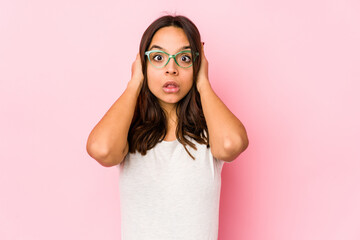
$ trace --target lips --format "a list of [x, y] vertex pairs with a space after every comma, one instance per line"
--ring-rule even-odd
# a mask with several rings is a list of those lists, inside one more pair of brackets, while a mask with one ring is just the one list
[[163, 86], [163, 88], [164, 92], [169, 93], [175, 93], [179, 91], [179, 85], [174, 81], [167, 81]]
[[177, 88], [180, 86], [174, 81], [168, 81], [162, 86], [166, 88], [172, 88], [170, 87], [175, 88], [176, 87]]

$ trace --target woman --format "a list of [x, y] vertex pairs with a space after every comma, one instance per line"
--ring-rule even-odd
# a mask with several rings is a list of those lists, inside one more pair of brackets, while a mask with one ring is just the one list
[[221, 172], [224, 162], [231, 162], [248, 147], [248, 139], [244, 126], [219, 99], [211, 88], [208, 76], [208, 63], [204, 54], [204, 50], [199, 31], [192, 21], [183, 16], [166, 15], [157, 19], [147, 28], [142, 37], [139, 52], [132, 66], [132, 75], [126, 89], [91, 132], [87, 144], [87, 152], [104, 167], [118, 166], [120, 171], [121, 221], [122, 240], [140, 239], [144, 240], [159, 239], [191, 239], [202, 240], [217, 239], [219, 203], [221, 182]]

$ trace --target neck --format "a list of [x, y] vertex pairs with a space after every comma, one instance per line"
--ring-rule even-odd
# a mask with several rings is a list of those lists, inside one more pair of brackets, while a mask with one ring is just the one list
[[168, 127], [171, 128], [175, 126], [176, 128], [178, 120], [177, 122], [177, 118], [176, 109], [176, 104], [161, 104], [161, 106], [164, 111], [166, 115], [167, 123]]

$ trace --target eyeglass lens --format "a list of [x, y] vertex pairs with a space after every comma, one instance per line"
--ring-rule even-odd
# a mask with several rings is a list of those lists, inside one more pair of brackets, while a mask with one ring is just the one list
[[[160, 67], [158, 68], [165, 66], [165, 65], [168, 61], [169, 56], [167, 54], [160, 52], [153, 52], [149, 54], [149, 58], [151, 62], [155, 67]], [[191, 65], [193, 61], [191, 52], [184, 52], [182, 53], [181, 53], [176, 56], [176, 60], [177, 62], [180, 66], [185, 68], [190, 66]]]

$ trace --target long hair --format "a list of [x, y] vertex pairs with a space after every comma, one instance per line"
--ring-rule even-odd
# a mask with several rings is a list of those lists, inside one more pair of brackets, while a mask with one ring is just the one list
[[[161, 28], [171, 26], [182, 28], [188, 39], [192, 51], [201, 53], [202, 43], [200, 34], [197, 28], [193, 22], [185, 16], [177, 15], [166, 15], [157, 19], [145, 30], [140, 43], [139, 51], [141, 58], [142, 68], [144, 79], [136, 105], [133, 118], [130, 127], [128, 135], [129, 151], [131, 153], [139, 152], [144, 156], [148, 150], [153, 148], [157, 143], [162, 141], [165, 137], [167, 132], [167, 121], [165, 112], [161, 107], [157, 99], [149, 89], [147, 75], [147, 68], [145, 52], [148, 49], [154, 35]], [[201, 54], [193, 64], [193, 84], [190, 90], [176, 105], [176, 112], [178, 119], [178, 124], [176, 130], [176, 136], [178, 140], [183, 146], [192, 159], [196, 160], [191, 154], [185, 146], [188, 145], [196, 150], [196, 145], [185, 137], [187, 136], [193, 139], [200, 144], [205, 144], [209, 148], [209, 136], [207, 126], [203, 112], [199, 93], [196, 87], [197, 77], [201, 63]]]

